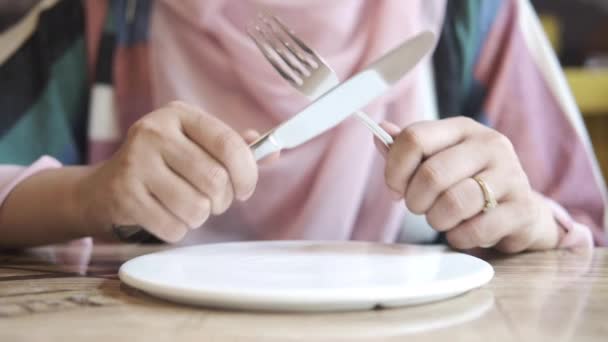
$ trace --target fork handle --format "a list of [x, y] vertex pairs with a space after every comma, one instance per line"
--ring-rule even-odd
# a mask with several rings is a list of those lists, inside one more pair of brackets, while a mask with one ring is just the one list
[[[112, 227], [115, 237], [124, 242], [131, 243], [137, 243], [152, 239], [152, 235], [141, 226], [131, 225], [127, 226], [123, 225], [116, 225]], [[271, 130], [263, 135], [255, 141], [249, 145], [257, 161], [273, 153], [281, 150], [281, 146], [274, 137]], [[388, 147], [393, 143], [392, 137], [365, 113], [361, 111], [355, 112], [355, 117], [361, 121], [367, 128], [371, 130], [376, 137]]]
[[389, 134], [365, 113], [361, 111], [355, 112], [355, 117], [367, 127], [386, 147], [390, 147], [393, 143], [393, 137]]

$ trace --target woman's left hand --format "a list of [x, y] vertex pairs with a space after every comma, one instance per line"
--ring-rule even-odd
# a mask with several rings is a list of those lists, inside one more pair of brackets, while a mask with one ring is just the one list
[[[460, 117], [436, 121], [418, 122], [402, 130], [390, 123], [384, 123], [383, 127], [395, 137], [395, 141], [388, 151], [377, 143], [379, 149], [383, 149], [387, 159], [385, 175], [387, 185], [399, 198], [403, 198], [408, 209], [415, 214], [425, 215], [428, 222], [436, 231], [446, 232], [448, 243], [456, 249], [485, 248], [494, 247], [502, 251], [512, 253], [530, 249], [545, 249], [557, 247], [561, 229], [555, 221], [552, 211], [546, 200], [532, 189], [510, 140], [498, 132], [467, 118]], [[484, 194], [482, 186], [474, 177], [482, 181], [493, 194], [497, 205], [484, 211], [488, 198]]]

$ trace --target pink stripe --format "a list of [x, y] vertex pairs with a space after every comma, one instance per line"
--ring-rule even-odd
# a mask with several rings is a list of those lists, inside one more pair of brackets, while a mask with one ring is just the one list
[[[12, 176], [13, 178], [5, 185], [0, 189], [0, 203], [3, 203], [13, 189], [21, 182], [34, 174], [43, 170], [53, 168], [57, 168], [62, 165], [56, 160], [52, 158], [47, 156], [43, 156], [35, 162], [28, 167], [26, 167], [16, 170], [9, 165], [10, 171], [15, 171]], [[6, 166], [2, 166], [0, 169], [6, 169]]]
[[150, 112], [154, 109], [151, 102], [151, 89], [150, 68], [148, 46], [143, 44], [138, 44], [125, 48], [120, 48], [116, 51], [113, 78], [114, 76], [116, 103], [122, 131], [122, 137], [126, 134], [127, 129], [138, 119], [142, 116]]
[[108, 6], [107, 0], [86, 0], [85, 4], [86, 18], [86, 42], [88, 59], [87, 57], [88, 68], [91, 80], [94, 80], [95, 67], [97, 62], [99, 43], [103, 29], [104, 23], [106, 17]]
[[582, 229], [584, 223], [593, 231], [596, 245], [606, 245], [602, 230], [604, 210], [604, 205], [600, 186], [596, 184], [593, 172], [592, 156], [588, 154], [581, 139], [569, 121], [565, 112], [560, 106], [528, 49], [522, 33], [519, 29], [518, 20], [522, 20], [514, 1], [510, 3], [499, 16], [493, 31], [489, 35], [488, 42], [482, 53], [476, 73], [477, 78], [487, 85], [488, 95], [485, 111], [492, 126], [510, 138], [534, 189], [560, 204], [571, 213], [577, 213], [580, 227], [575, 222], [568, 224], [573, 231]]
[[114, 154], [116, 150], [120, 147], [120, 142], [112, 142], [90, 141], [89, 144], [89, 163], [93, 164], [99, 162], [106, 160]]

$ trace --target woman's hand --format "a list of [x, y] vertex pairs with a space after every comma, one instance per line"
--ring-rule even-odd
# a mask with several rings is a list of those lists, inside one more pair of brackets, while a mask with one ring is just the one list
[[[379, 149], [383, 149], [387, 159], [385, 176], [387, 185], [399, 198], [403, 198], [408, 209], [415, 214], [424, 214], [429, 224], [436, 230], [447, 234], [447, 239], [451, 246], [460, 249], [497, 247], [501, 251], [513, 253], [529, 249], [547, 249], [557, 246], [561, 229], [555, 221], [551, 210], [543, 197], [532, 190], [512, 145], [508, 138], [498, 132], [467, 118], [453, 118], [444, 120], [415, 123], [401, 131], [394, 125], [387, 123], [383, 124], [384, 128], [395, 137], [395, 141], [388, 151], [377, 143]], [[481, 186], [473, 177], [481, 179], [492, 192], [498, 204], [495, 208], [483, 211], [487, 201]]]
[[258, 175], [257, 164], [244, 138], [218, 119], [184, 103], [176, 102], [148, 114], [133, 125], [129, 130], [127, 139], [116, 154], [108, 161], [92, 169], [91, 173], [80, 182], [79, 195], [85, 206], [82, 221], [97, 228], [91, 233], [109, 232], [112, 225], [140, 225], [162, 240], [175, 242], [183, 238], [188, 230], [200, 227], [211, 214], [216, 215], [223, 213], [235, 199], [243, 201], [251, 196], [255, 188]]

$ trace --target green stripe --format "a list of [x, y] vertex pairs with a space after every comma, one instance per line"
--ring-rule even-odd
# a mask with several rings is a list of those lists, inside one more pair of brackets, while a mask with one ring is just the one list
[[459, 9], [458, 21], [455, 26], [456, 34], [460, 42], [461, 54], [463, 58], [463, 70], [462, 72], [463, 76], [461, 85], [463, 90], [466, 92], [470, 91], [473, 79], [473, 70], [478, 49], [479, 42], [477, 38], [481, 32], [480, 32], [479, 17], [481, 6], [482, 5], [480, 0], [468, 0]]
[[[51, 77], [41, 96], [0, 141], [0, 158], [2, 163], [11, 163], [23, 165], [29, 164], [45, 153], [60, 159], [69, 151], [77, 148], [73, 132], [75, 122], [81, 120], [86, 114], [83, 110], [87, 95], [88, 82], [86, 75], [86, 53], [83, 38], [77, 40], [51, 68]], [[65, 162], [78, 162], [75, 160], [61, 160]]]
[[115, 34], [116, 32], [116, 28], [114, 14], [114, 7], [117, 5], [112, 1], [108, 1], [107, 10], [107, 12], [104, 24], [103, 31], [106, 34]]

